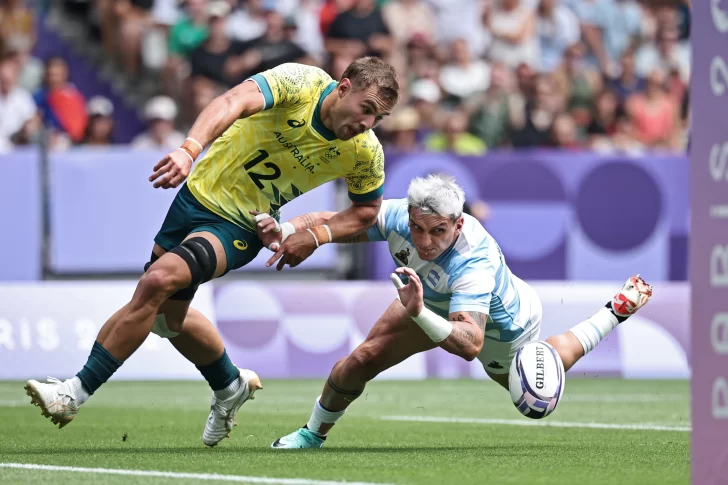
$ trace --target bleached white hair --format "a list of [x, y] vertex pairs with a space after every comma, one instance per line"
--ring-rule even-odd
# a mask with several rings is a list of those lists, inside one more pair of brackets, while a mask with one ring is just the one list
[[431, 174], [424, 177], [418, 177], [412, 180], [408, 189], [408, 204], [410, 209], [417, 208], [426, 214], [434, 214], [444, 217], [450, 217], [454, 222], [462, 215], [465, 198], [464, 190], [457, 184], [454, 177], [444, 174]]

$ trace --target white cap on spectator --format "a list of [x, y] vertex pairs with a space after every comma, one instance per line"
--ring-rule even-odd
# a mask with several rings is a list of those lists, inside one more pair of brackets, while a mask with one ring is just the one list
[[90, 116], [111, 116], [114, 111], [114, 107], [112, 101], [107, 98], [103, 96], [95, 96], [90, 98], [87, 104], [87, 111]]
[[212, 0], [208, 5], [207, 12], [210, 17], [226, 17], [230, 12], [231, 8], [229, 3], [225, 0]]
[[19, 34], [15, 34], [8, 37], [5, 43], [4, 48], [5, 53], [9, 54], [21, 52], [30, 52], [32, 45], [32, 40], [28, 36]]
[[395, 110], [390, 117], [386, 119], [382, 124], [382, 128], [388, 131], [404, 131], [415, 130], [419, 127], [420, 119], [418, 111], [414, 108], [410, 106], [403, 106]]
[[174, 121], [177, 115], [177, 106], [173, 99], [167, 96], [156, 96], [148, 101], [145, 106], [144, 114], [146, 121], [159, 120]]
[[410, 89], [410, 97], [414, 100], [422, 100], [431, 103], [436, 103], [440, 101], [441, 96], [440, 89], [436, 82], [430, 79], [419, 79], [411, 84]]

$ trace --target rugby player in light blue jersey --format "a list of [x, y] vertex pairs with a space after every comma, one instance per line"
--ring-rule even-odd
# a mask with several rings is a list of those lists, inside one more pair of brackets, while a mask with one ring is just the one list
[[[351, 238], [348, 242], [387, 241], [392, 256], [398, 267], [392, 277], [399, 295], [374, 325], [364, 342], [334, 366], [306, 426], [273, 442], [272, 448], [320, 448], [329, 431], [353, 401], [360, 396], [367, 382], [383, 371], [417, 353], [440, 347], [469, 361], [478, 358], [489, 376], [507, 390], [510, 364], [518, 350], [527, 343], [539, 339], [542, 316], [541, 302], [533, 289], [510, 271], [498, 244], [476, 219], [463, 213], [464, 192], [450, 176], [431, 175], [411, 181], [407, 199], [383, 201], [375, 226]], [[637, 275], [630, 278], [620, 292], [593, 316], [563, 334], [550, 337], [546, 341], [558, 352], [566, 371], [595, 347], [607, 334], [646, 303], [651, 298], [652, 288]], [[281, 226], [272, 218], [258, 214], [258, 232], [265, 245], [274, 248], [290, 233], [324, 223], [336, 213], [313, 213], [295, 218]]]

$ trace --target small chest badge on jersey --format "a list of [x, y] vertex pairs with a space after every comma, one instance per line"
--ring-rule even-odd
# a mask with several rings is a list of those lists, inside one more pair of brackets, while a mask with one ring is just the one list
[[404, 264], [408, 264], [408, 259], [410, 254], [410, 250], [409, 248], [405, 248], [405, 249], [396, 253], [395, 254], [395, 258], [399, 260]]
[[304, 127], [306, 124], [305, 118], [301, 120], [288, 120], [287, 123], [289, 127], [294, 128], [300, 128]]
[[329, 147], [326, 151], [323, 156], [319, 157], [321, 161], [327, 164], [339, 157], [341, 154], [340, 150], [334, 145]]

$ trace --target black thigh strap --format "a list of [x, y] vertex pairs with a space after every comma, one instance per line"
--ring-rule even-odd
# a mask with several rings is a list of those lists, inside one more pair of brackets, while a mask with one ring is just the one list
[[192, 278], [191, 285], [192, 287], [211, 280], [215, 272], [217, 261], [213, 246], [207, 239], [200, 237], [192, 237], [170, 251], [170, 252], [178, 255], [186, 262], [190, 270]]

